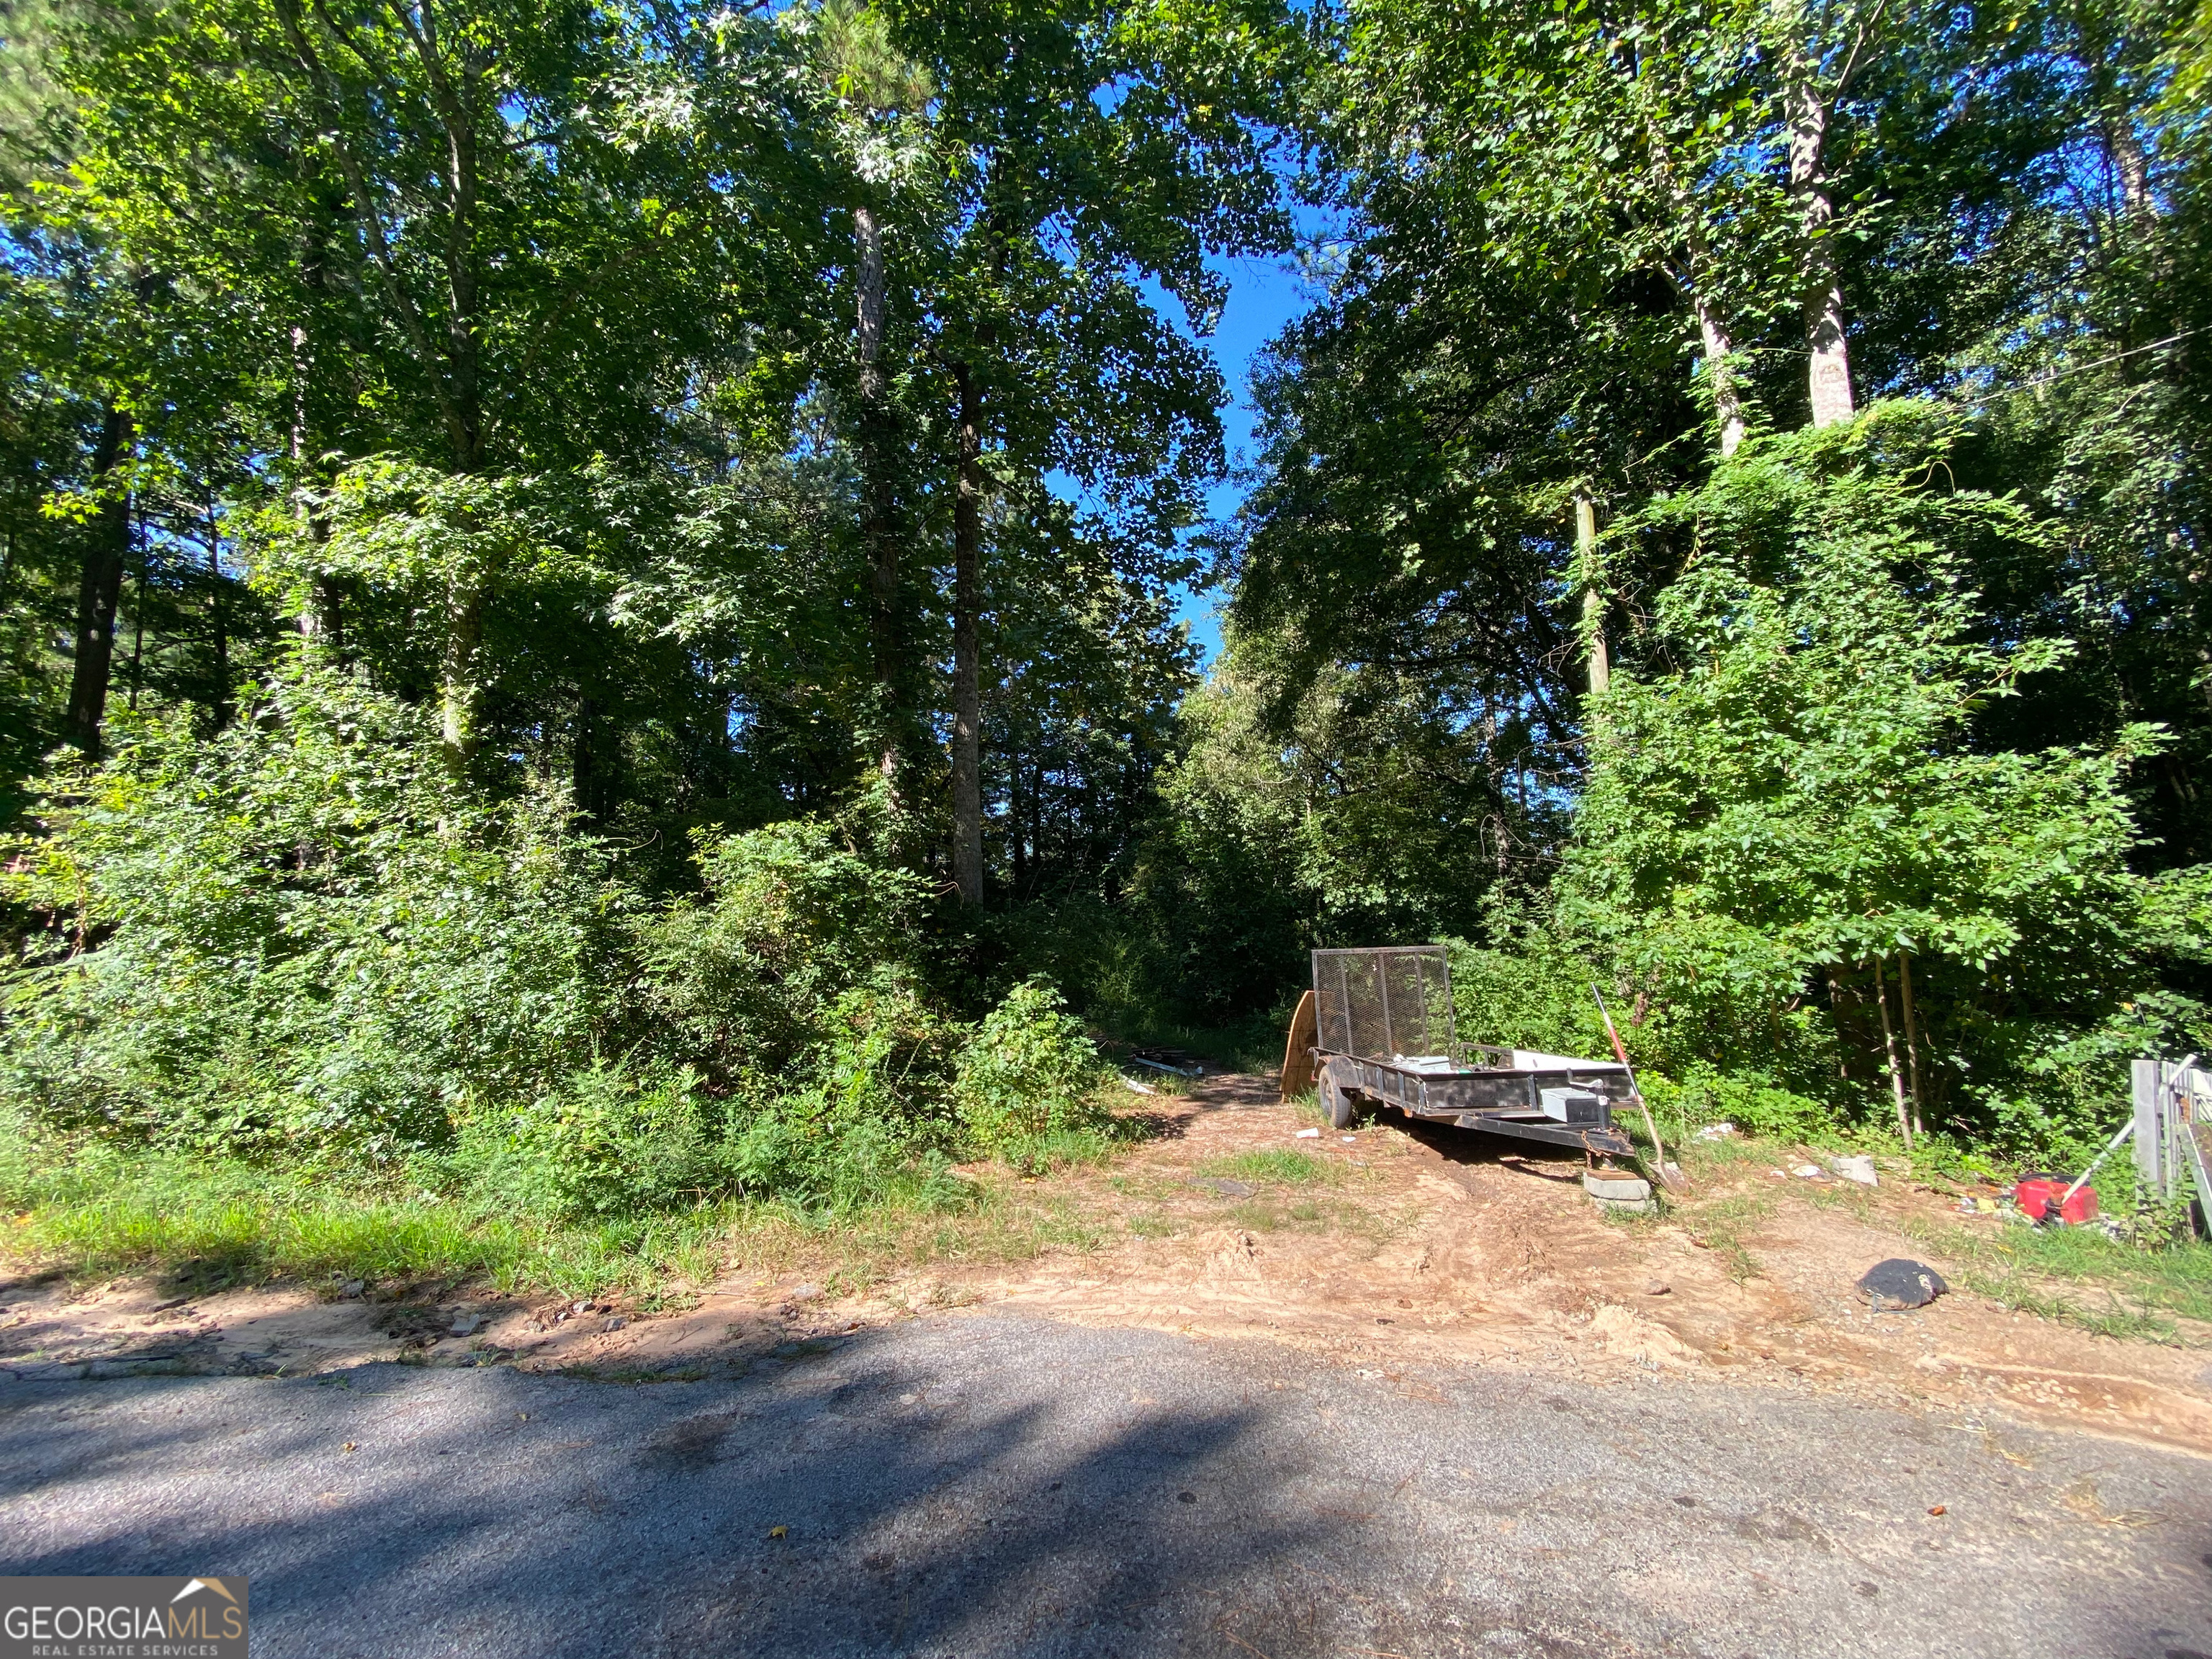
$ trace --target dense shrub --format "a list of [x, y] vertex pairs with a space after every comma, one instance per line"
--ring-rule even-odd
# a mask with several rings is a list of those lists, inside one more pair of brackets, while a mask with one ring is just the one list
[[1763, 1075], [1796, 1094], [1833, 1098], [1858, 1117], [1893, 1121], [1889, 1053], [1911, 1043], [1924, 1121], [2028, 1147], [2098, 1140], [2123, 1109], [2126, 1054], [2200, 1047], [2211, 1033], [2204, 1008], [2160, 987], [2208, 946], [2191, 901], [2200, 872], [2150, 882], [2130, 867], [2139, 836], [2127, 793], [2130, 769], [2166, 741], [2154, 729], [2130, 726], [2105, 746], [2013, 751], [1978, 742], [1976, 715], [2069, 656], [2061, 640], [1994, 641], [1966, 573], [2043, 535], [2018, 502], [1954, 487], [1944, 473], [1954, 432], [1923, 410], [1882, 404], [1850, 426], [1753, 441], [1700, 488], [1654, 502], [1622, 533], [1688, 540], [1699, 552], [1656, 604], [1654, 667], [1619, 676], [1594, 711], [1591, 772], [1551, 903], [1555, 933], [1646, 1015], [1638, 1038], [1676, 1074]]
[[1694, 1063], [1679, 1083], [1657, 1073], [1643, 1073], [1638, 1079], [1647, 1100], [1662, 1123], [1689, 1132], [1711, 1124], [1726, 1123], [1749, 1135], [1796, 1140], [1831, 1137], [1840, 1128], [1840, 1115], [1832, 1103], [1802, 1095], [1777, 1085], [1764, 1073], [1729, 1074]]
[[747, 1072], [775, 1074], [820, 1061], [824, 1044], [835, 1045], [857, 1018], [882, 1033], [899, 1022], [871, 1021], [860, 1005], [843, 1001], [866, 983], [878, 997], [912, 1000], [919, 916], [929, 886], [915, 873], [865, 860], [823, 822], [799, 819], [708, 843], [698, 858], [704, 897], [678, 902], [638, 929], [644, 1011], [660, 1030], [658, 1041], [674, 1044], [716, 1080], [728, 1085]]
[[627, 1068], [595, 1066], [573, 1074], [558, 1090], [518, 1110], [482, 1110], [462, 1120], [452, 1165], [477, 1197], [506, 1207], [574, 1219], [614, 1218], [647, 1210], [678, 1208], [723, 1195], [735, 1185], [732, 1162], [696, 1093], [696, 1078], [686, 1072], [660, 1069], [638, 1074]]
[[806, 819], [702, 841], [696, 890], [652, 902], [601, 842], [577, 832], [559, 791], [527, 792], [494, 802], [451, 781], [421, 713], [337, 676], [296, 672], [274, 678], [246, 717], [211, 736], [167, 717], [122, 722], [105, 764], [52, 775], [36, 836], [18, 844], [7, 892], [22, 943], [0, 1042], [0, 1106], [28, 1133], [447, 1183], [491, 1206], [592, 1223], [738, 1194], [844, 1211], [899, 1193], [951, 1193], [942, 1170], [966, 1150], [1018, 1148], [1073, 1124], [1099, 1066], [1095, 1048], [1048, 985], [1023, 984], [975, 1031], [931, 993], [922, 876], [866, 859], [832, 825]]
[[1036, 981], [1017, 987], [985, 1019], [961, 1057], [955, 1087], [964, 1124], [975, 1141], [987, 1147], [1005, 1147], [1042, 1139], [1077, 1126], [1086, 1117], [1085, 1098], [1097, 1085], [1103, 1068], [1097, 1050], [1056, 991]]
[[331, 677], [276, 681], [242, 720], [209, 737], [178, 716], [119, 725], [112, 757], [95, 772], [61, 771], [48, 780], [41, 835], [19, 846], [7, 896], [32, 928], [0, 1039], [0, 1095], [42, 1124], [197, 1149], [251, 1153], [329, 1150], [381, 1158], [443, 1143], [453, 1113], [477, 1101], [538, 1097], [586, 1062], [617, 1020], [625, 915], [633, 906], [595, 845], [568, 832], [558, 800], [534, 795], [487, 806], [451, 785], [438, 764], [422, 714]]

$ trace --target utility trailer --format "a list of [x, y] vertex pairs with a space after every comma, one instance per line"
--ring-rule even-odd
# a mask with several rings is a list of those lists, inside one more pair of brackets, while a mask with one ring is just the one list
[[1458, 1041], [1447, 952], [1439, 945], [1313, 951], [1313, 988], [1295, 1016], [1282, 1082], [1286, 1097], [1312, 1082], [1334, 1126], [1349, 1127], [1363, 1103], [1395, 1107], [1410, 1117], [1579, 1149], [1594, 1158], [1632, 1156], [1632, 1143], [1612, 1124], [1612, 1112], [1634, 1100], [1633, 1081], [1626, 1066]]

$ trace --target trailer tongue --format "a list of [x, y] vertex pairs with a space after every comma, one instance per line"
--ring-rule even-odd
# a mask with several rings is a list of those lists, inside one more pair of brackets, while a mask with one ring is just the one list
[[[1626, 1065], [1458, 1041], [1447, 952], [1437, 945], [1312, 951], [1313, 993], [1292, 1023], [1291, 1048], [1304, 1066], [1285, 1065], [1285, 1091], [1300, 1071], [1311, 1076], [1333, 1125], [1349, 1127], [1363, 1103], [1395, 1108], [1412, 1117], [1579, 1149], [1594, 1158], [1632, 1156], [1632, 1144], [1612, 1123], [1612, 1111], [1634, 1100], [1632, 1079]], [[1308, 1018], [1313, 1032], [1308, 1044], [1299, 1043]]]

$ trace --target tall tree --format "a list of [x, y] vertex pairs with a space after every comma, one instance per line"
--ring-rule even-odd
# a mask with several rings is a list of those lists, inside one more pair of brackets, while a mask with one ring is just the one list
[[1310, 61], [1305, 36], [1276, 0], [1220, 0], [1176, 11], [1109, 0], [1053, 9], [1007, 0], [981, 9], [915, 3], [897, 8], [897, 36], [939, 88], [936, 119], [955, 193], [945, 276], [932, 295], [936, 349], [949, 382], [954, 503], [952, 863], [962, 902], [982, 902], [981, 619], [983, 539], [992, 471], [1035, 477], [1057, 471], [1073, 478], [1109, 522], [1109, 543], [1141, 550], [1155, 577], [1167, 569], [1177, 533], [1196, 519], [1198, 487], [1220, 467], [1219, 378], [1208, 362], [1155, 312], [1139, 284], [1154, 281], [1179, 299], [1194, 331], [1211, 331], [1223, 289], [1208, 255], [1272, 252], [1287, 246], [1290, 225], [1277, 163], [1283, 131]]
[[92, 488], [96, 507], [86, 533], [80, 577], [66, 730], [70, 740], [89, 757], [98, 757], [112, 668], [115, 623], [124, 574], [130, 550], [130, 495], [125, 471], [133, 428], [130, 414], [112, 401], [103, 411], [92, 465]]
[[[70, 40], [69, 75], [88, 115], [76, 204], [173, 287], [228, 297], [229, 331], [258, 345], [271, 423], [310, 493], [351, 455], [404, 454], [462, 477], [516, 465], [647, 465], [670, 436], [666, 410], [695, 368], [745, 344], [740, 321], [769, 323], [805, 293], [820, 169], [790, 92], [757, 70], [785, 51], [769, 26], [655, 16], [611, 8], [432, 0], [340, 12], [291, 0], [197, 0], [151, 15], [89, 15]], [[435, 579], [433, 666], [448, 764], [465, 770], [476, 750], [491, 670], [483, 652], [508, 574], [508, 553], [479, 543]], [[318, 568], [315, 535], [289, 549], [308, 591], [302, 610], [319, 632], [336, 570]]]
[[[884, 11], [856, 0], [828, 0], [814, 10], [787, 14], [791, 25], [802, 32], [834, 104], [854, 191], [851, 276], [854, 295], [855, 441], [861, 476], [860, 528], [869, 556], [869, 628], [877, 704], [871, 720], [877, 769], [896, 813], [904, 786], [900, 775], [918, 740], [917, 678], [902, 577], [900, 420], [886, 360], [890, 295], [886, 217], [903, 208], [918, 221], [936, 217], [926, 184], [931, 159], [928, 117], [937, 90], [927, 70], [895, 46]], [[911, 228], [925, 245], [936, 226], [925, 222]]]

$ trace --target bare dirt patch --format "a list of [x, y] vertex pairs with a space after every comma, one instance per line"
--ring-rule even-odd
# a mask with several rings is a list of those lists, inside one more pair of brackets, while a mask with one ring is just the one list
[[438, 1364], [505, 1363], [634, 1381], [806, 1363], [859, 1328], [953, 1307], [1000, 1306], [1072, 1321], [1289, 1344], [1420, 1392], [1437, 1365], [1541, 1367], [1595, 1381], [1692, 1372], [1756, 1385], [1980, 1410], [2212, 1454], [2212, 1329], [2184, 1324], [2178, 1347], [2093, 1334], [2007, 1310], [1960, 1287], [1922, 1311], [1875, 1315], [1852, 1290], [1866, 1267], [1891, 1255], [1918, 1257], [1959, 1281], [1958, 1265], [1911, 1237], [1954, 1217], [1949, 1200], [1888, 1176], [1879, 1190], [1808, 1182], [1747, 1163], [1709, 1173], [1662, 1218], [1625, 1221], [1603, 1216], [1580, 1188], [1581, 1164], [1498, 1139], [1380, 1119], [1348, 1133], [1322, 1128], [1277, 1100], [1267, 1079], [1225, 1076], [1145, 1103], [1152, 1137], [1112, 1163], [1026, 1182], [978, 1168], [1009, 1206], [1049, 1210], [1082, 1242], [1010, 1261], [993, 1251], [889, 1254], [857, 1274], [823, 1251], [787, 1247], [769, 1268], [732, 1273], [667, 1311], [592, 1299], [497, 1296], [468, 1285], [258, 1287], [177, 1300], [135, 1279], [74, 1291], [58, 1279], [0, 1286], [0, 1370], [24, 1376], [97, 1376], [152, 1370], [302, 1373], [381, 1358]]

